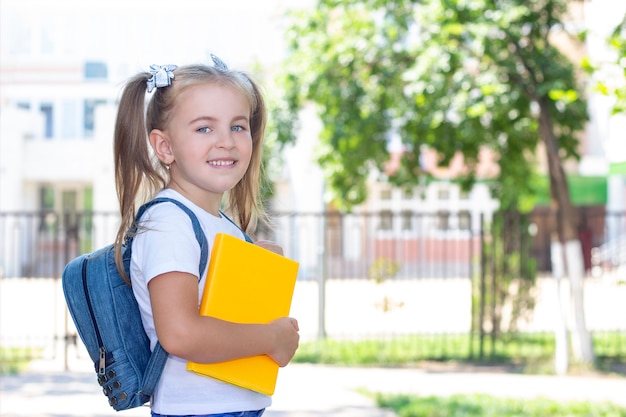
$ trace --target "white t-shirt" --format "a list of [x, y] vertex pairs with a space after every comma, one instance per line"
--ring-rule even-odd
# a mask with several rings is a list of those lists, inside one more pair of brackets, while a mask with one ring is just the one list
[[[148, 228], [139, 232], [133, 241], [130, 271], [134, 294], [138, 302], [144, 327], [150, 339], [152, 349], [156, 344], [157, 340], [147, 283], [153, 278], [164, 273], [176, 271], [199, 275], [200, 247], [196, 239], [189, 216], [177, 206], [171, 203], [165, 202], [153, 206], [142, 216], [142, 224]], [[263, 409], [271, 405], [271, 397], [191, 372], [186, 370], [187, 361], [170, 354], [152, 399], [151, 409], [156, 413], [171, 415], [206, 414]], [[197, 217], [209, 243], [209, 256], [216, 233], [222, 232], [243, 238], [242, 231], [224, 217], [217, 217], [205, 211], [175, 191], [167, 189], [160, 192], [157, 197], [169, 197], [184, 203]], [[199, 283], [199, 306], [205, 282], [206, 268]]]

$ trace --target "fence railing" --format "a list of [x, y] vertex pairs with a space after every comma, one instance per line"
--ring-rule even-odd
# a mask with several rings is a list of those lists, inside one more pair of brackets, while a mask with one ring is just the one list
[[[398, 267], [392, 278], [427, 278], [472, 277], [481, 266], [480, 259], [484, 249], [494, 242], [492, 228], [499, 218], [506, 224], [502, 232], [508, 232], [510, 242], [515, 241], [525, 261], [532, 261], [539, 272], [550, 271], [550, 232], [553, 221], [549, 212], [537, 211], [529, 215], [497, 213], [491, 218], [461, 214], [406, 212], [397, 212], [348, 214], [330, 213], [273, 213], [273, 227], [260, 229], [257, 235], [274, 239], [283, 246], [286, 255], [300, 262], [300, 279], [312, 279], [324, 274], [326, 278], [368, 278], [382, 262], [394, 263]], [[117, 214], [92, 212], [62, 213], [43, 211], [39, 212], [0, 212], [0, 277], [58, 277], [68, 260], [80, 254], [113, 242], [119, 219]], [[626, 213], [606, 213], [602, 211], [581, 210], [581, 229], [580, 234], [587, 271], [594, 269], [596, 274], [616, 268], [626, 263]]]
[[[274, 239], [284, 248], [285, 255], [301, 263], [292, 312], [299, 319], [304, 340], [324, 336], [342, 338], [386, 338], [405, 334], [475, 335], [492, 338], [503, 335], [493, 330], [497, 324], [500, 331], [547, 332], [554, 308], [550, 280], [532, 281], [536, 289], [534, 305], [511, 326], [511, 305], [504, 303], [493, 317], [483, 311], [496, 311], [485, 305], [480, 317], [481, 303], [493, 303], [483, 293], [499, 283], [506, 292], [516, 279], [549, 276], [551, 216], [546, 212], [537, 211], [530, 215], [497, 213], [492, 217], [403, 211], [397, 212], [349, 214], [327, 213], [274, 213], [272, 227], [258, 230], [257, 237]], [[11, 326], [0, 322], [0, 346], [30, 343], [40, 346], [42, 340], [67, 343], [73, 340], [75, 333], [67, 319], [60, 287], [60, 277], [65, 264], [74, 257], [112, 242], [119, 220], [115, 213], [2, 212], [0, 216], [0, 320], [12, 320]], [[626, 278], [626, 213], [606, 213], [602, 210], [581, 210], [581, 235], [589, 290], [586, 310], [590, 330], [623, 334], [626, 330], [625, 286], [618, 286], [617, 282]], [[28, 330], [33, 311], [39, 311], [38, 330]], [[626, 345], [609, 348], [626, 356]], [[488, 326], [489, 333], [480, 333], [481, 323]], [[17, 316], [25, 325], [14, 324]], [[483, 279], [486, 289], [478, 284]]]

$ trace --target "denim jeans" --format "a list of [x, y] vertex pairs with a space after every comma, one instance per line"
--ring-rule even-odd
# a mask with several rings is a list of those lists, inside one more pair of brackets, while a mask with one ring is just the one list
[[199, 415], [176, 416], [172, 416], [159, 414], [152, 412], [152, 417], [261, 417], [265, 410], [263, 408], [262, 410], [252, 411], [234, 412], [213, 414]]

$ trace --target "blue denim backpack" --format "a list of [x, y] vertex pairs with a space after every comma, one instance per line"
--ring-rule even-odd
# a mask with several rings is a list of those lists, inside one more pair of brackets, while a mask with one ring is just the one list
[[[67, 264], [62, 276], [62, 283], [67, 305], [80, 337], [94, 363], [98, 381], [109, 400], [109, 404], [117, 411], [138, 407], [149, 401], [163, 369], [168, 354], [158, 342], [153, 352], [150, 351], [149, 339], [143, 328], [139, 308], [130, 285], [125, 282], [119, 273], [115, 264], [113, 245], [109, 245], [95, 252], [78, 257]], [[131, 238], [122, 248], [124, 268], [128, 277], [130, 267], [132, 235], [137, 229], [137, 224], [144, 212], [152, 205], [168, 201], [175, 204], [188, 214], [192, 222], [196, 238], [201, 247], [200, 278], [205, 270], [208, 258], [208, 243], [197, 218], [192, 211], [179, 201], [167, 198], [157, 198], [141, 206], [135, 218], [135, 222], [130, 234]]]

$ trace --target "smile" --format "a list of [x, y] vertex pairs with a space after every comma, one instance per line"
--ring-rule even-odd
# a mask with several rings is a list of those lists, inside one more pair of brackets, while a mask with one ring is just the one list
[[212, 166], [220, 166], [218, 167], [227, 166], [231, 166], [235, 164], [237, 162], [233, 160], [214, 160], [212, 161], [208, 161], [208, 164]]

